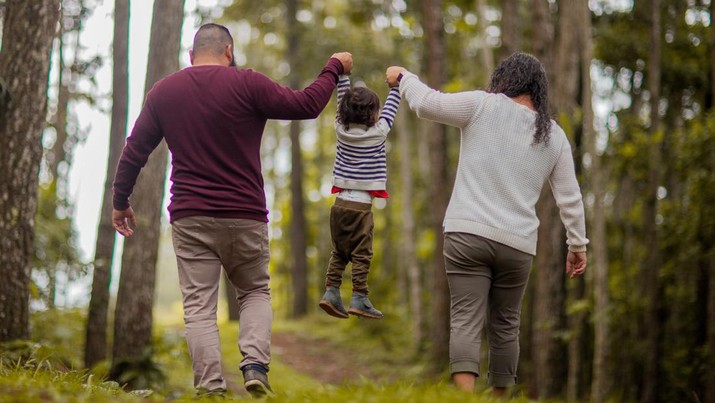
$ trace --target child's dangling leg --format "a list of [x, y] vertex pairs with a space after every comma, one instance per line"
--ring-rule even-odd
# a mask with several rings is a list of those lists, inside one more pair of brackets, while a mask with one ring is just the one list
[[356, 236], [359, 240], [351, 255], [352, 267], [352, 271], [353, 293], [348, 313], [357, 316], [375, 319], [381, 319], [384, 315], [373, 306], [368, 297], [368, 284], [367, 280], [370, 269], [370, 265], [373, 254], [372, 248], [373, 230], [373, 219], [370, 205], [366, 205], [365, 210], [361, 212], [360, 225], [356, 226]]

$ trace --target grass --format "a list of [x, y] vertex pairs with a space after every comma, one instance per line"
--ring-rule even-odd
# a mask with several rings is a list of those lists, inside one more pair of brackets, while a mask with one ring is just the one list
[[[164, 382], [151, 390], [127, 393], [116, 382], [104, 382], [102, 374], [106, 364], [95, 369], [93, 374], [83, 370], [74, 369], [81, 358], [76, 353], [82, 350], [82, 323], [76, 312], [58, 312], [40, 317], [43, 326], [33, 328], [35, 337], [44, 344], [31, 342], [12, 347], [5, 345], [0, 350], [0, 402], [150, 402], [155, 401], [192, 402], [208, 400], [194, 398], [191, 367], [183, 336], [183, 326], [175, 324], [157, 325], [154, 338], [155, 351], [152, 358], [165, 377]], [[378, 375], [377, 379], [358, 378], [355, 382], [338, 386], [327, 385], [276, 360], [271, 363], [270, 380], [276, 396], [267, 400], [278, 402], [419, 402], [498, 402], [485, 392], [470, 394], [458, 391], [444, 380], [435, 383], [425, 382], [419, 377], [423, 364], [414, 364], [412, 349], [407, 344], [399, 342], [401, 334], [397, 334], [396, 340], [385, 340], [373, 326], [386, 326], [375, 322], [327, 320], [321, 316], [297, 322], [276, 321], [273, 332], [294, 332], [305, 338], [313, 338], [357, 351], [363, 365], [369, 362], [372, 373]], [[229, 387], [228, 400], [250, 400], [243, 389], [238, 365], [241, 355], [236, 344], [237, 324], [225, 322], [220, 325], [225, 374]], [[527, 402], [527, 398], [517, 398], [510, 401]], [[52, 334], [53, 329], [59, 329], [61, 335]], [[53, 326], [51, 322], [65, 325]]]

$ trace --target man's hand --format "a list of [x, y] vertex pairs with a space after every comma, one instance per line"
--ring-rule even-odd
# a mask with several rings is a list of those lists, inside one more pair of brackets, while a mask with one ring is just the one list
[[587, 256], [586, 252], [573, 252], [569, 251], [567, 256], [566, 267], [566, 271], [570, 278], [574, 278], [581, 275], [585, 272], [587, 264]]
[[407, 70], [401, 66], [389, 66], [386, 71], [386, 82], [389, 87], [394, 87], [399, 85], [398, 76]]
[[348, 52], [341, 52], [339, 53], [334, 53], [330, 58], [336, 58], [342, 63], [344, 70], [343, 75], [350, 75], [352, 70], [353, 64], [352, 54]]
[[[115, 230], [125, 237], [129, 237], [133, 235], [133, 231], [132, 227], [136, 227], [136, 219], [132, 208], [130, 207], [125, 210], [118, 210], [114, 209], [112, 213], [112, 223]], [[129, 225], [131, 223], [131, 227]]]

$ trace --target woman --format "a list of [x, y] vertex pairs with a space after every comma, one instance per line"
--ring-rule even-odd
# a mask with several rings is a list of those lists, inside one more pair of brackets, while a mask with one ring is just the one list
[[562, 221], [566, 228], [568, 249], [566, 271], [572, 278], [584, 274], [586, 267], [586, 244], [584, 210], [569, 142], [563, 130], [549, 118], [546, 75], [542, 64], [533, 56], [523, 53], [515, 53], [500, 63], [494, 72], [488, 90], [446, 94], [428, 88], [418, 77], [398, 65], [387, 68], [386, 77], [389, 86], [398, 86], [403, 97], [418, 117], [461, 128], [461, 149], [454, 187], [444, 219], [444, 254], [451, 298], [450, 371], [458, 389], [472, 391], [479, 372], [481, 331], [486, 320], [489, 345], [489, 381], [495, 395], [505, 395], [507, 387], [515, 385], [519, 352], [518, 340], [521, 304], [536, 248], [538, 222], [535, 207], [543, 186], [548, 181], [559, 208]]

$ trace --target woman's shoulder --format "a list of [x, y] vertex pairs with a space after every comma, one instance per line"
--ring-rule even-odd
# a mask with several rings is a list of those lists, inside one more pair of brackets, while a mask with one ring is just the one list
[[556, 149], [561, 149], [565, 145], [570, 147], [570, 141], [568, 137], [563, 129], [556, 120], [552, 119], [551, 120], [550, 138], [549, 142], [554, 145]]

